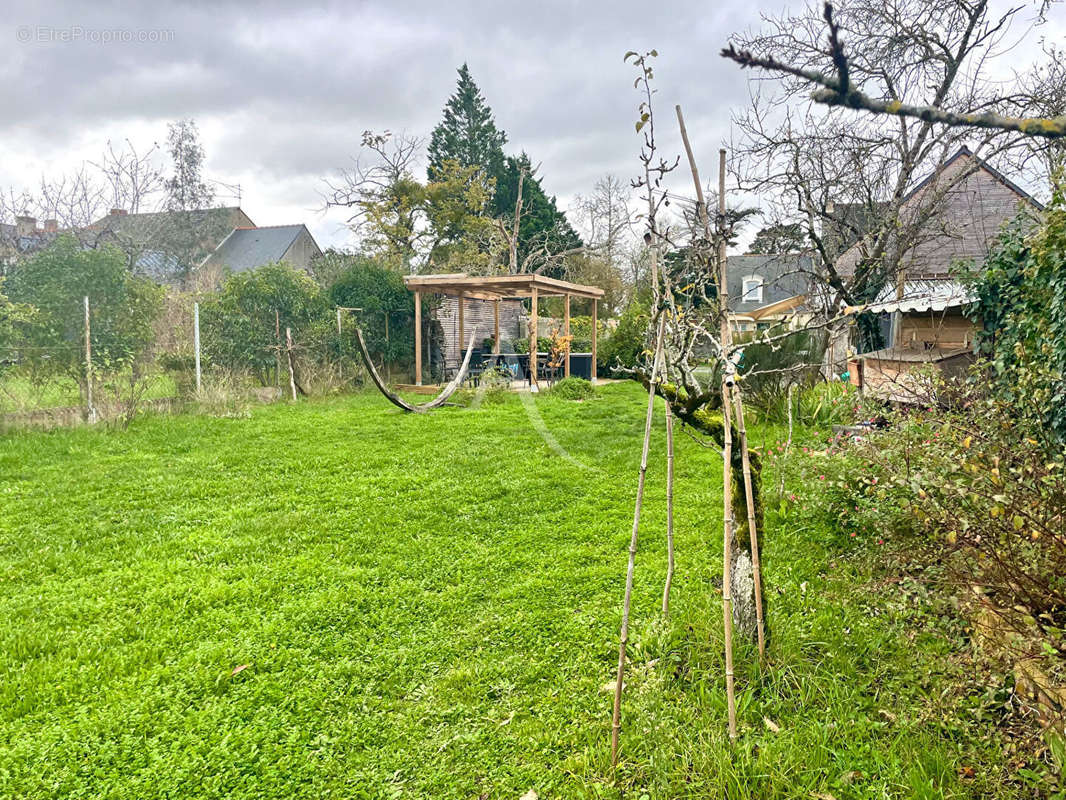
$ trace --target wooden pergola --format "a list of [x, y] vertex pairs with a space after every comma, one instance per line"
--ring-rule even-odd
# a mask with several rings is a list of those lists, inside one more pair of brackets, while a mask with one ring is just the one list
[[[533, 274], [486, 276], [471, 276], [464, 273], [417, 275], [404, 277], [405, 285], [414, 292], [415, 310], [415, 369], [416, 385], [421, 385], [422, 366], [421, 297], [424, 292], [458, 297], [458, 335], [461, 348], [464, 342], [464, 299], [494, 300], [494, 353], [500, 353], [499, 312], [499, 300], [515, 298], [531, 298], [532, 305], [529, 338], [530, 373], [535, 384], [537, 375], [538, 301], [540, 297], [564, 296], [564, 336], [570, 336], [570, 297], [592, 299], [592, 330], [591, 379], [596, 380], [597, 324], [598, 300], [604, 296], [604, 290], [597, 287], [577, 284]], [[570, 354], [568, 350], [564, 370], [565, 377], [570, 375]]]

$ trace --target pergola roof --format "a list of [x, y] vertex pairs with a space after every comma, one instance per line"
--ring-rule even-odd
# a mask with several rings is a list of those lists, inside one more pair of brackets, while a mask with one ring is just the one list
[[461, 293], [466, 297], [486, 300], [531, 297], [535, 288], [539, 297], [552, 296], [570, 296], [594, 299], [603, 298], [604, 290], [597, 287], [572, 283], [531, 273], [517, 275], [471, 276], [464, 273], [405, 276], [404, 283], [410, 290], [456, 296]]

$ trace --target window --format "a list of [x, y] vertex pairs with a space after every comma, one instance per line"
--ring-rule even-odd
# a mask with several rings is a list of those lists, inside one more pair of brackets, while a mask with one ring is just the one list
[[748, 302], [763, 303], [763, 277], [756, 275], [744, 276], [742, 283], [743, 289], [742, 302]]

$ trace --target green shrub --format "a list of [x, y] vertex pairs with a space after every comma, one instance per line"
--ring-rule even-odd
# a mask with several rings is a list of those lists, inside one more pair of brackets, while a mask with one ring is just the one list
[[952, 585], [977, 586], [1000, 608], [1020, 607], [1053, 639], [1066, 629], [1066, 542], [1062, 537], [1062, 520], [1066, 518], [1066, 466], [1061, 448], [1049, 448], [1034, 435], [1040, 422], [1012, 417], [1010, 402], [999, 399], [993, 380], [975, 380], [952, 409], [906, 410], [890, 415], [890, 427], [857, 440], [831, 439], [825, 447], [805, 448], [789, 460], [795, 484], [804, 486], [804, 497], [785, 498], [791, 502], [808, 502], [815, 515], [828, 519], [839, 534], [851, 539], [903, 538], [906, 552], [915, 562], [940, 565]]
[[285, 263], [276, 263], [231, 275], [223, 283], [218, 293], [202, 304], [201, 321], [203, 349], [217, 365], [231, 369], [248, 370], [265, 386], [272, 382], [280, 345], [284, 343], [285, 329], [290, 327], [294, 341], [305, 355], [309, 352], [320, 354], [324, 352], [323, 343], [335, 330], [331, 324], [327, 300], [314, 280], [305, 273]]
[[[344, 258], [351, 264], [329, 287], [329, 301], [336, 306], [361, 309], [355, 313], [369, 351], [372, 357], [389, 363], [406, 367], [413, 363], [414, 341], [414, 299], [399, 273], [385, 268], [364, 256], [345, 254]], [[345, 352], [354, 353], [357, 343], [349, 321], [345, 326]], [[428, 319], [428, 301], [423, 301], [423, 319]], [[335, 254], [334, 259], [341, 258]]]
[[[515, 353], [521, 354], [525, 354], [529, 352], [529, 342], [528, 338], [522, 338], [514, 341], [513, 345]], [[550, 337], [538, 337], [538, 352], [550, 352], [552, 345], [552, 341]]]
[[575, 377], [569, 377], [558, 381], [552, 388], [550, 392], [552, 396], [570, 400], [582, 400], [591, 398], [595, 396], [595, 389], [589, 381], [583, 378]]
[[[787, 335], [785, 329], [773, 328], [764, 333], [773, 337], [783, 336], [772, 343], [752, 342], [745, 345], [738, 372], [745, 399], [771, 419], [782, 420], [787, 416], [787, 400], [790, 388], [801, 391], [820, 382], [820, 367], [826, 344], [826, 337], [823, 331], [796, 331]], [[753, 336], [746, 333], [745, 338], [750, 340]]]
[[621, 368], [630, 369], [634, 367], [647, 349], [647, 328], [649, 321], [648, 313], [642, 305], [634, 301], [625, 310], [619, 319], [617, 326], [598, 350], [597, 369], [607, 375], [617, 372]]
[[[121, 252], [111, 246], [87, 251], [71, 236], [64, 235], [19, 266], [5, 285], [12, 304], [11, 314], [14, 337], [25, 350], [22, 361], [46, 374], [65, 374], [84, 380], [84, 296], [89, 298], [93, 363], [98, 375], [126, 370], [148, 354], [154, 338], [153, 323], [162, 310], [163, 289], [149, 280], [132, 275]], [[33, 314], [16, 311], [32, 308]]]
[[[572, 352], [591, 352], [592, 346], [592, 316], [573, 316], [571, 320], [571, 331], [572, 339], [571, 348]], [[597, 333], [598, 355], [599, 350], [609, 337], [609, 333], [604, 320], [597, 319]]]
[[1044, 431], [1061, 444], [1066, 442], [1066, 185], [1061, 172], [1054, 183], [1052, 199], [1033, 231], [1031, 215], [1022, 215], [1005, 228], [980, 270], [961, 270], [963, 280], [969, 284], [978, 299], [968, 313], [981, 324], [975, 343], [977, 351], [986, 358], [991, 370], [993, 389], [1015, 417], [1039, 421]]

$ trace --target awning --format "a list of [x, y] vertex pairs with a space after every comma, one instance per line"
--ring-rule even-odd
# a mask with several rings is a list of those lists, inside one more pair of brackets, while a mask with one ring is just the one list
[[905, 281], [902, 296], [898, 298], [896, 286], [886, 286], [872, 304], [845, 307], [845, 315], [866, 312], [878, 313], [944, 311], [951, 308], [964, 306], [974, 302], [976, 298], [970, 290], [953, 280], [922, 279]]

